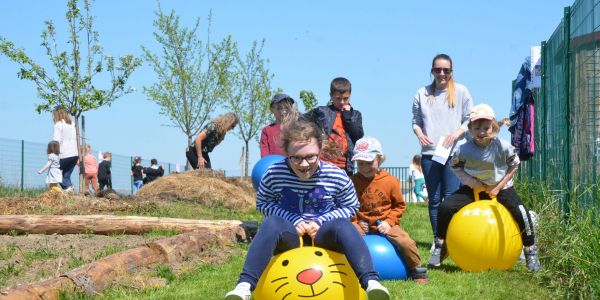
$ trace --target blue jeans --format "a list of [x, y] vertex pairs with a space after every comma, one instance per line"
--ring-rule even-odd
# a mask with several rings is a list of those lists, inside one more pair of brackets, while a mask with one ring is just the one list
[[[251, 284], [253, 290], [272, 256], [300, 246], [299, 238], [296, 230], [292, 223], [278, 216], [270, 216], [265, 218], [251, 244], [238, 282], [247, 282]], [[368, 280], [379, 280], [379, 276], [374, 269], [369, 251], [363, 239], [360, 234], [348, 219], [336, 219], [322, 224], [314, 240], [315, 246], [345, 254], [351, 266], [356, 274], [363, 289], [367, 287]]]
[[135, 180], [133, 186], [133, 194], [137, 193], [137, 192], [143, 185], [143, 180]]
[[423, 155], [421, 159], [421, 163], [429, 199], [429, 213], [430, 221], [434, 237], [436, 236], [438, 214], [438, 210], [443, 198], [446, 198], [458, 190], [460, 186], [460, 182], [458, 178], [452, 170], [450, 166], [451, 157], [448, 158], [445, 165], [444, 165], [432, 160], [432, 155]]
[[62, 172], [62, 183], [60, 183], [61, 186], [63, 190], [64, 190], [72, 186], [71, 177], [71, 176], [76, 165], [78, 160], [78, 156], [72, 156], [74, 157], [69, 157], [61, 159], [59, 161], [60, 168]]

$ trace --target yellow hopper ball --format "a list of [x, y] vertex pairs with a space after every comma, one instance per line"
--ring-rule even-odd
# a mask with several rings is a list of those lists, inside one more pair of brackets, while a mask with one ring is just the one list
[[357, 300], [366, 300], [366, 294], [361, 287], [355, 274], [344, 255], [340, 253], [313, 246], [306, 246], [293, 249], [280, 254], [273, 257], [263, 273], [253, 293], [254, 300], [304, 300], [308, 299], [315, 300], [330, 300], [334, 299]]
[[492, 269], [506, 270], [514, 266], [521, 252], [522, 242], [519, 227], [508, 210], [495, 199], [479, 201], [478, 192], [474, 195], [476, 201], [465, 206], [454, 215], [449, 225], [446, 238], [446, 243], [449, 255], [460, 268], [466, 271], [477, 272]]

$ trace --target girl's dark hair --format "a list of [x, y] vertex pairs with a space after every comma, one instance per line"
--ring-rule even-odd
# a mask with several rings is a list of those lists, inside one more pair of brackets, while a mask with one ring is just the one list
[[[447, 89], [446, 98], [449, 107], [452, 108], [455, 106], [455, 84], [452, 73], [448, 80], [448, 85]], [[434, 66], [437, 59], [447, 60], [450, 62], [450, 67], [452, 70], [453, 66], [452, 60], [449, 55], [445, 54], [438, 54], [433, 58], [432, 63], [432, 69]], [[435, 99], [435, 77], [431, 85], [430, 84], [428, 99], [431, 100]]]
[[414, 154], [412, 161], [413, 165], [415, 165], [418, 170], [418, 171], [422, 173], [421, 159], [421, 155], [420, 154], [416, 154], [415, 156]]
[[298, 118], [290, 118], [284, 122], [281, 126], [281, 132], [283, 148], [286, 153], [289, 146], [292, 142], [309, 142], [313, 138], [315, 138], [320, 149], [324, 140], [322, 130], [313, 122], [307, 118], [303, 116], [299, 116]]
[[330, 85], [330, 96], [333, 96], [335, 92], [343, 93], [347, 92], [351, 93], [352, 87], [351, 89], [351, 84], [349, 80], [343, 77], [338, 77], [334, 79], [333, 79]]
[[60, 143], [57, 141], [53, 141], [55, 140], [48, 142], [47, 150], [47, 154], [54, 154], [59, 155], [60, 153]]

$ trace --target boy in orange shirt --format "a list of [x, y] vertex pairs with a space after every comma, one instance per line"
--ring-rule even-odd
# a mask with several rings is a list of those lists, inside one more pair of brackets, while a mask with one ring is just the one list
[[383, 234], [396, 247], [404, 259], [410, 272], [410, 276], [415, 282], [423, 284], [428, 282], [427, 268], [420, 267], [421, 259], [415, 241], [411, 239], [408, 233], [402, 229], [399, 223], [403, 213], [406, 209], [406, 205], [400, 190], [400, 181], [386, 171], [378, 168], [385, 159], [380, 142], [373, 137], [365, 137], [358, 140], [354, 149], [354, 155], [351, 161], [357, 161], [358, 171], [352, 178], [360, 204], [360, 208], [357, 214], [352, 219], [353, 223], [362, 235], [368, 233]]

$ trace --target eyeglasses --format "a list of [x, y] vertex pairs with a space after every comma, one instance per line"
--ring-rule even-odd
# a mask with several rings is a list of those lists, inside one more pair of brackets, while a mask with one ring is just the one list
[[431, 69], [433, 73], [434, 71], [436, 74], [440, 74], [442, 71], [446, 74], [448, 74], [452, 72], [452, 69], [450, 68], [443, 68], [435, 67]]
[[319, 155], [317, 154], [313, 154], [306, 156], [302, 157], [298, 156], [288, 156], [288, 158], [292, 163], [296, 164], [300, 164], [303, 162], [302, 161], [306, 160], [307, 163], [312, 164], [318, 161]]

